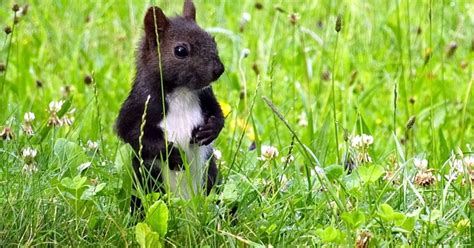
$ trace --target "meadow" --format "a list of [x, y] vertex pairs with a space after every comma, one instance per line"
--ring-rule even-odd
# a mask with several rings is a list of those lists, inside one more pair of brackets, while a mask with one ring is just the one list
[[[0, 5], [0, 202], [0, 246], [121, 247], [288, 247], [339, 246], [374, 247], [469, 246], [473, 244], [474, 116], [473, 92], [474, 70], [474, 2], [467, 0], [412, 1], [250, 0], [196, 1], [198, 23], [215, 37], [226, 72], [212, 85], [226, 115], [225, 127], [215, 143], [222, 185], [210, 195], [198, 194], [187, 200], [156, 194], [145, 196], [149, 205], [146, 220], [140, 220], [129, 213], [129, 198], [133, 193], [130, 171], [131, 149], [115, 135], [114, 123], [121, 105], [129, 93], [135, 72], [135, 51], [143, 31], [143, 17], [149, 5], [158, 5], [169, 15], [181, 13], [182, 1], [143, 1], [1, 0]], [[235, 217], [228, 213], [236, 207]]]

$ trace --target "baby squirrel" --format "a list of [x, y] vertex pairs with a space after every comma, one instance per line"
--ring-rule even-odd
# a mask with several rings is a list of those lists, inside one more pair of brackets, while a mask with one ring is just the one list
[[[144, 19], [144, 36], [140, 42], [136, 64], [136, 76], [130, 93], [121, 108], [116, 124], [116, 132], [125, 142], [129, 143], [137, 154], [133, 159], [133, 166], [136, 177], [145, 189], [163, 192], [167, 187], [178, 196], [188, 198], [200, 189], [205, 189], [208, 194], [216, 182], [218, 171], [216, 164], [212, 156], [213, 152], [212, 143], [218, 136], [224, 125], [224, 115], [210, 85], [224, 73], [224, 66], [219, 58], [215, 40], [196, 24], [196, 10], [192, 0], [185, 0], [182, 16], [168, 18], [159, 7], [149, 7]], [[132, 196], [132, 211], [142, 206], [137, 196]], [[142, 119], [148, 97], [149, 101], [147, 106], [143, 136], [141, 137]], [[189, 168], [192, 184], [184, 171], [185, 160]], [[138, 155], [143, 161], [141, 167]], [[141, 154], [137, 155], [140, 151], [140, 142], [142, 147]], [[168, 166], [169, 170], [165, 170], [163, 166]]]

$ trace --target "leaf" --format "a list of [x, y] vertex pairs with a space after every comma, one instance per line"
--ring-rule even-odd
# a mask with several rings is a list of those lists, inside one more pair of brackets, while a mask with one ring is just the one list
[[442, 214], [440, 210], [435, 209], [435, 210], [432, 211], [429, 217], [429, 222], [434, 223], [443, 216], [442, 215]]
[[238, 199], [238, 195], [237, 184], [235, 181], [228, 181], [224, 186], [223, 192], [221, 193], [219, 199], [225, 202], [234, 202]]
[[76, 190], [80, 189], [84, 185], [87, 180], [87, 177], [82, 177], [78, 175], [72, 179], [68, 177], [63, 178], [61, 181], [61, 185], [66, 188], [69, 189]]
[[133, 179], [132, 162], [132, 151], [131, 147], [127, 144], [120, 146], [117, 152], [115, 159], [114, 166], [118, 173], [121, 177], [122, 181], [121, 186], [121, 190], [119, 190], [117, 197], [119, 201], [120, 208], [124, 210], [124, 211], [128, 211], [131, 196], [132, 192]]
[[360, 195], [360, 191], [359, 189], [361, 186], [361, 179], [356, 173], [352, 173], [349, 175], [345, 176], [343, 180], [348, 191], [353, 195], [359, 196]]
[[328, 141], [331, 140], [329, 137], [330, 123], [331, 125], [330, 119], [331, 121], [330, 114], [328, 114], [324, 120], [322, 127], [319, 129], [318, 136], [317, 136], [315, 144], [314, 143], [313, 148], [315, 151], [316, 156], [319, 158], [321, 163], [325, 163], [327, 153], [330, 145]]
[[340, 178], [344, 173], [344, 168], [340, 165], [334, 164], [329, 166], [328, 166], [324, 168], [325, 173], [328, 179], [330, 180], [334, 180]]
[[151, 232], [146, 235], [146, 247], [149, 248], [161, 248], [162, 246], [161, 242], [160, 241], [160, 237], [158, 233], [154, 232]]
[[416, 221], [416, 217], [406, 217], [402, 224], [400, 225], [399, 226], [405, 231], [409, 233], [413, 231], [415, 227]]
[[107, 183], [101, 183], [96, 186], [89, 185], [87, 189], [83, 192], [81, 196], [81, 200], [88, 200], [90, 199], [105, 188], [106, 184]]
[[324, 229], [318, 229], [316, 232], [321, 239], [322, 243], [326, 243], [335, 242], [339, 240], [341, 235], [340, 231], [335, 228], [336, 227], [330, 226]]
[[378, 211], [377, 213], [383, 220], [388, 222], [392, 220], [392, 215], [393, 217], [394, 212], [393, 208], [389, 205], [385, 203], [380, 206]]
[[70, 171], [74, 171], [74, 172], [78, 171], [79, 165], [88, 161], [88, 158], [80, 146], [76, 143], [63, 138], [58, 138], [54, 146], [54, 151], [55, 155], [59, 157], [61, 164], [70, 164]]
[[146, 215], [145, 222], [150, 225], [152, 231], [156, 232], [158, 233], [160, 237], [164, 237], [166, 235], [168, 226], [168, 218], [169, 213], [168, 208], [165, 203], [161, 200], [159, 200], [154, 203], [147, 211]]
[[152, 231], [150, 227], [145, 223], [138, 223], [135, 227], [135, 233], [136, 239], [138, 243], [141, 248], [158, 248], [162, 247], [161, 243], [160, 242], [160, 237], [158, 233]]
[[127, 169], [132, 167], [132, 151], [131, 147], [127, 144], [125, 144], [120, 147], [117, 152], [115, 158], [114, 165], [117, 172], [126, 172]]
[[352, 212], [346, 212], [342, 214], [341, 218], [350, 226], [352, 230], [354, 230], [361, 226], [361, 225], [365, 223], [366, 219], [364, 214], [363, 212], [359, 210], [356, 210]]
[[384, 168], [379, 165], [373, 164], [371, 165], [366, 165], [358, 167], [357, 171], [362, 180], [366, 183], [372, 183], [378, 180], [384, 173]]

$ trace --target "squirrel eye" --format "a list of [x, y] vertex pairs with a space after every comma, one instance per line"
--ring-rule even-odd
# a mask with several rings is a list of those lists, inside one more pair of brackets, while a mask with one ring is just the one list
[[185, 46], [181, 45], [179, 45], [175, 47], [174, 52], [176, 57], [180, 58], [184, 58], [188, 56], [189, 55], [189, 51], [188, 50]]

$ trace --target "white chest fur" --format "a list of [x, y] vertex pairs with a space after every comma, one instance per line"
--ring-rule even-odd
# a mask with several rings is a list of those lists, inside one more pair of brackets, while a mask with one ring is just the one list
[[185, 149], [189, 146], [193, 129], [203, 123], [203, 117], [199, 99], [197, 92], [184, 88], [176, 88], [174, 91], [166, 96], [166, 100], [168, 105], [168, 110], [163, 121], [159, 124], [170, 142], [172, 142], [184, 149]]
[[190, 191], [197, 192], [202, 186], [206, 164], [207, 156], [212, 150], [212, 146], [199, 146], [196, 144], [191, 144], [192, 132], [196, 127], [204, 123], [203, 115], [198, 94], [199, 93], [183, 87], [176, 89], [171, 93], [166, 96], [166, 99], [168, 108], [164, 118], [159, 124], [163, 131], [168, 141], [179, 147], [184, 153], [186, 162], [189, 167], [189, 174], [185, 171], [173, 171], [169, 170], [167, 174], [165, 169], [164, 171], [165, 181], [168, 181], [171, 191], [180, 196], [186, 199], [190, 198]]

